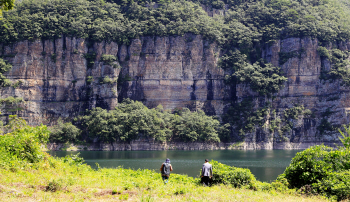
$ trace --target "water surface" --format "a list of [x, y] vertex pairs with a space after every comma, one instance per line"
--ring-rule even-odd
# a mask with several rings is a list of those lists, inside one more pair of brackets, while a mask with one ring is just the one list
[[284, 172], [285, 168], [289, 165], [291, 160], [298, 151], [294, 150], [256, 150], [252, 151], [232, 150], [221, 150], [217, 151], [81, 151], [77, 152], [69, 151], [50, 151], [50, 154], [55, 156], [62, 157], [67, 155], [80, 153], [80, 156], [84, 158], [86, 163], [96, 169], [96, 162], [101, 166], [99, 167], [114, 168], [121, 166], [125, 168], [139, 169], [152, 169], [158, 171], [161, 165], [166, 158], [170, 158], [175, 173], [182, 174], [186, 174], [193, 177], [197, 177], [199, 173], [205, 158], [212, 159], [228, 165], [245, 168], [249, 168], [258, 180], [270, 182], [276, 179], [278, 175]]

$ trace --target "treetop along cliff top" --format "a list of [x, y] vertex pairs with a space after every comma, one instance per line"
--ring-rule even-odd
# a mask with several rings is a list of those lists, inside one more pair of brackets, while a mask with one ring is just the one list
[[[228, 0], [206, 1], [158, 1], [150, 3], [143, 1], [129, 1], [111, 0], [106, 2], [94, 0], [75, 0], [71, 1], [63, 0], [40, 0], [36, 1], [24, 0], [16, 4], [14, 9], [3, 13], [4, 18], [0, 22], [0, 43], [6, 44], [24, 40], [47, 39], [52, 39], [64, 36], [72, 36], [80, 38], [88, 38], [94, 41], [113, 41], [128, 44], [131, 39], [146, 35], [182, 35], [186, 33], [202, 34], [207, 39], [218, 41], [223, 44], [233, 45], [242, 48], [251, 47], [254, 42], [268, 42], [279, 38], [311, 36], [317, 38], [321, 41], [328, 41], [345, 40], [350, 38], [350, 11], [348, 2], [341, 0], [321, 0], [317, 1], [305, 0], [292, 0], [232, 1]], [[209, 9], [225, 9], [224, 15], [216, 15], [210, 18], [201, 6], [206, 5]]]

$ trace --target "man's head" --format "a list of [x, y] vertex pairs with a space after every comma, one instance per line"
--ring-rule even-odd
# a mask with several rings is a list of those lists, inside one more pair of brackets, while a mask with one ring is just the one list
[[207, 159], [205, 159], [205, 163], [209, 162], [209, 160]]

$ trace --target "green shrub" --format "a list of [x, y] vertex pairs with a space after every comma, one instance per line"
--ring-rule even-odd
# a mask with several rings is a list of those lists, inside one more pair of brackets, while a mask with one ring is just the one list
[[87, 68], [92, 68], [94, 66], [96, 57], [96, 53], [94, 52], [90, 53], [88, 53], [84, 54], [84, 58], [86, 59], [87, 63]]
[[301, 58], [301, 56], [305, 51], [304, 49], [300, 49], [302, 50], [298, 50], [289, 52], [279, 52], [279, 64], [282, 65], [287, 62], [290, 58], [292, 58], [296, 57]]
[[108, 65], [112, 65], [113, 63], [113, 62], [117, 60], [116, 56], [112, 55], [107, 55], [103, 54], [101, 57], [101, 61]]
[[13, 130], [13, 131], [4, 135], [0, 135], [0, 148], [2, 148], [1, 155], [11, 156], [10, 160], [4, 159], [0, 159], [8, 162], [2, 162], [2, 164], [10, 163], [11, 165], [13, 160], [18, 160], [33, 163], [37, 162], [43, 158], [43, 154], [42, 150], [41, 145], [46, 143], [48, 139], [49, 133], [46, 126], [43, 125], [35, 127], [27, 126], [23, 120], [19, 119], [15, 116], [10, 116], [10, 122], [9, 124]]
[[286, 169], [284, 173], [285, 177], [292, 188], [300, 188], [305, 185], [312, 185], [313, 183], [317, 183], [323, 179], [328, 177], [332, 172], [339, 172], [345, 170], [350, 169], [350, 150], [343, 149], [337, 150], [327, 147], [323, 145], [315, 146], [298, 153], [292, 160], [290, 165]]
[[112, 84], [118, 81], [116, 80], [114, 80], [109, 77], [110, 76], [106, 76], [104, 77], [100, 77], [99, 79], [99, 83], [102, 84]]
[[320, 46], [317, 48], [317, 51], [321, 57], [324, 57], [328, 59], [331, 59], [331, 56], [328, 50], [327, 49], [327, 48]]
[[19, 87], [20, 86], [24, 83], [23, 82], [22, 80], [18, 80], [18, 81], [12, 84], [12, 87], [15, 88]]
[[71, 142], [75, 142], [80, 135], [81, 134], [81, 130], [79, 129], [71, 123], [69, 122], [63, 123], [62, 120], [58, 120], [58, 124], [50, 128], [50, 136], [49, 138], [50, 142], [62, 143]]
[[73, 155], [63, 157], [62, 159], [64, 163], [68, 163], [70, 165], [81, 165], [86, 161], [83, 158], [79, 156], [81, 154], [79, 153], [75, 155], [71, 154]]
[[257, 92], [262, 95], [270, 95], [279, 91], [282, 87], [287, 78], [282, 75], [280, 71], [280, 67], [276, 67], [269, 63], [265, 64], [262, 60], [260, 60], [252, 65], [247, 63], [242, 69], [240, 69], [233, 74], [237, 79], [238, 83], [249, 83], [253, 91]]
[[23, 98], [21, 97], [14, 97], [10, 96], [5, 98], [0, 98], [0, 104], [3, 110], [7, 111], [8, 112], [17, 112], [23, 110], [22, 105], [25, 102]]
[[222, 184], [231, 185], [235, 187], [241, 187], [246, 186], [250, 187], [254, 186], [255, 180], [256, 182], [255, 176], [251, 173], [249, 169], [242, 168], [238, 168], [219, 163], [219, 162], [213, 160], [209, 162], [213, 165], [213, 176], [212, 183], [215, 184]]
[[319, 193], [324, 194], [325, 194], [329, 197], [336, 196], [338, 201], [348, 199], [350, 199], [350, 172], [348, 169], [347, 171], [339, 172], [335, 172], [331, 173], [326, 177], [322, 179], [316, 183], [312, 184], [312, 188]]
[[6, 61], [1, 58], [0, 59], [0, 87], [9, 86], [10, 84], [9, 80], [8, 80], [4, 74], [5, 73], [11, 69], [12, 67], [12, 65], [8, 63], [6, 62], [8, 61]]
[[[23, 166], [23, 163], [21, 163], [21, 159], [20, 159], [16, 156], [8, 152], [6, 148], [2, 147], [4, 145], [1, 145], [0, 150], [0, 168], [16, 170], [18, 168]], [[0, 145], [2, 140], [1, 139], [1, 134], [0, 137]]]
[[86, 82], [88, 85], [92, 83], [94, 80], [93, 76], [87, 76], [86, 81]]
[[350, 149], [350, 124], [348, 127], [345, 125], [343, 125], [344, 131], [345, 129], [346, 134], [344, 133], [339, 129], [338, 130], [340, 133], [342, 137], [339, 137], [339, 138], [341, 141], [343, 145], [346, 149]]
[[330, 60], [332, 67], [328, 72], [323, 69], [320, 76], [320, 79], [323, 79], [333, 81], [337, 79], [341, 79], [343, 85], [350, 86], [350, 71], [349, 67], [350, 63], [348, 59], [350, 53], [346, 51], [342, 51], [338, 49], [332, 49], [331, 52]]

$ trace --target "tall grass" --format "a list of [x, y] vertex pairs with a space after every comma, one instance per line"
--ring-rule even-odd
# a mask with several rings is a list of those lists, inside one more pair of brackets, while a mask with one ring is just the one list
[[327, 201], [316, 196], [310, 197], [306, 197], [296, 192], [289, 193], [278, 191], [274, 189], [264, 190], [260, 188], [255, 190], [247, 189], [236, 189], [229, 185], [223, 185], [221, 184], [210, 187], [204, 187], [199, 184], [199, 179], [195, 179], [186, 175], [172, 174], [167, 185], [163, 184], [160, 174], [154, 171], [145, 169], [134, 170], [121, 168], [110, 169], [104, 168], [96, 170], [85, 164], [82, 164], [73, 157], [60, 158], [54, 158], [45, 153], [45, 157], [40, 162], [33, 164], [31, 168], [14, 170], [0, 168], [0, 199], [7, 201], [27, 201], [31, 200], [62, 201], [100, 200], [107, 201], [180, 201], [289, 201]]

